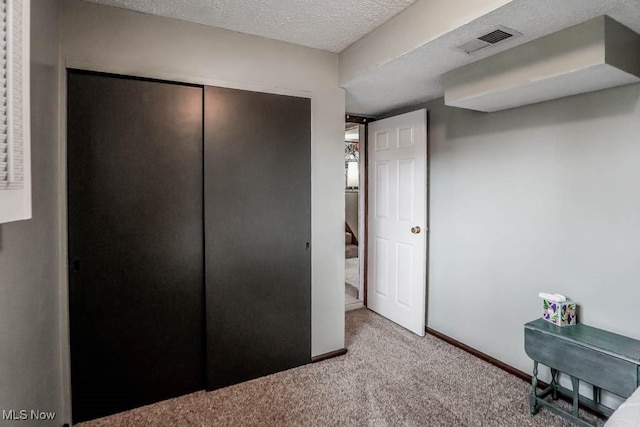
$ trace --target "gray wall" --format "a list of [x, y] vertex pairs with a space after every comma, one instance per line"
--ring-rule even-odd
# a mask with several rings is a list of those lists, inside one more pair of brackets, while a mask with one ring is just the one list
[[58, 237], [57, 184], [58, 180], [57, 159], [58, 114], [57, 110], [58, 56], [58, 2], [54, 0], [31, 0], [31, 27], [31, 82], [33, 219], [0, 225], [0, 410], [17, 409], [52, 411], [57, 412], [56, 420], [52, 423], [31, 421], [0, 422], [3, 426], [62, 425], [62, 393], [59, 322]]
[[427, 320], [428, 326], [529, 373], [533, 365], [523, 350], [523, 324], [541, 316], [541, 300], [536, 296], [539, 291], [567, 294], [579, 304], [579, 322], [640, 339], [640, 193], [640, 85], [632, 85], [547, 102], [497, 113], [482, 113], [443, 106], [442, 99], [419, 106], [429, 109], [430, 206], [429, 271]]
[[358, 238], [358, 229], [359, 225], [358, 218], [358, 203], [359, 191], [345, 191], [345, 213], [346, 221], [353, 233], [357, 240]]

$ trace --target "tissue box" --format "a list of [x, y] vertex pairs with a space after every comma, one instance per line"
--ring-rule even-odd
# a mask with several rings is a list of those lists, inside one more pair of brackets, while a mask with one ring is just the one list
[[548, 321], [558, 326], [567, 326], [576, 324], [576, 303], [568, 300], [564, 302], [560, 302], [544, 299], [543, 302], [543, 318]]

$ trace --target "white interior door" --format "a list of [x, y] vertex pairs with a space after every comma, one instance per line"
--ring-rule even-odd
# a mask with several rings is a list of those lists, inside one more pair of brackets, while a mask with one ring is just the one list
[[426, 208], [426, 167], [427, 161], [426, 110], [423, 109], [374, 122], [369, 125], [368, 176], [369, 189], [368, 236], [368, 283], [367, 294], [368, 308], [421, 336], [425, 334], [426, 250], [427, 225]]

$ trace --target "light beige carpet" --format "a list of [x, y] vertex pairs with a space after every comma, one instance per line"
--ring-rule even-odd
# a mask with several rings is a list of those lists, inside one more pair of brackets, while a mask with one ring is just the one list
[[[362, 301], [353, 296], [353, 295], [348, 284], [346, 287], [347, 288], [345, 292], [345, 311], [349, 311], [362, 308], [364, 306]], [[357, 289], [356, 289], [354, 294], [357, 294]]]
[[[346, 344], [349, 351], [347, 355], [283, 372], [215, 391], [195, 393], [86, 423], [81, 426], [404, 426], [568, 426], [572, 424], [542, 408], [536, 416], [530, 416], [528, 402], [529, 384], [432, 336], [421, 338], [364, 308], [346, 313]], [[601, 426], [603, 421], [589, 415], [589, 419]]]

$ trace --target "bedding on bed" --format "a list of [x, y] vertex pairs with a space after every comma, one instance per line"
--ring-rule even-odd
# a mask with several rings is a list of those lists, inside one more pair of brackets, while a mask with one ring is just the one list
[[618, 409], [614, 412], [605, 425], [605, 427], [640, 427], [640, 388], [638, 388], [626, 401], [622, 403]]

